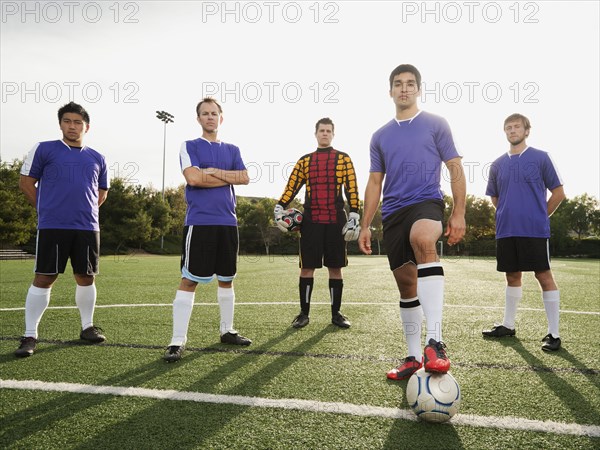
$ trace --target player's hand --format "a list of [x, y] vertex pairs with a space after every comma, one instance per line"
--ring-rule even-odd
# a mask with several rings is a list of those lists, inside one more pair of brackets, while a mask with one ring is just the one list
[[358, 239], [360, 232], [360, 218], [359, 214], [355, 212], [351, 212], [347, 222], [342, 229], [342, 233], [344, 237], [345, 241], [353, 241]]
[[358, 245], [360, 250], [365, 254], [369, 255], [372, 253], [371, 244], [371, 232], [369, 227], [363, 227], [360, 232], [358, 240]]
[[444, 234], [448, 239], [448, 245], [452, 246], [460, 242], [463, 238], [465, 234], [466, 230], [466, 224], [465, 220], [464, 215], [461, 215], [452, 213], [448, 221], [446, 231]]
[[283, 232], [288, 232], [287, 224], [282, 219], [285, 211], [282, 205], [278, 204], [276, 204], [274, 210], [274, 220], [277, 227]]

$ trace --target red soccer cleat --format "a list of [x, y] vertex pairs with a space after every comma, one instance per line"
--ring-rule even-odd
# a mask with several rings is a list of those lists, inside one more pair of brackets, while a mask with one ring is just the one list
[[443, 374], [448, 372], [450, 368], [450, 361], [447, 356], [445, 351], [446, 345], [441, 341], [435, 341], [434, 339], [430, 339], [428, 344], [424, 350], [425, 371], [432, 373], [439, 373]]
[[422, 367], [422, 363], [416, 360], [415, 356], [410, 356], [405, 359], [403, 364], [391, 370], [387, 374], [387, 378], [391, 380], [402, 380], [410, 378], [414, 373]]

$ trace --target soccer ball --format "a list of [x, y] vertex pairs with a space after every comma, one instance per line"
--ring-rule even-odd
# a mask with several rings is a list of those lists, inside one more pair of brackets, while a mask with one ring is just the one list
[[300, 230], [303, 218], [303, 214], [301, 211], [292, 208], [284, 211], [283, 215], [281, 220], [286, 224], [288, 231], [298, 231]]
[[408, 382], [406, 392], [406, 396], [408, 403], [419, 418], [428, 422], [442, 423], [448, 420], [456, 414], [459, 408], [461, 400], [460, 388], [456, 380], [450, 373], [442, 374], [438, 374], [425, 372], [425, 368], [421, 368], [411, 376]]

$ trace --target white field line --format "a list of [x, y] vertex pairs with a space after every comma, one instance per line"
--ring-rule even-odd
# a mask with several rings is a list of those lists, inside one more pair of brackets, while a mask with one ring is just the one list
[[[120, 304], [96, 305], [96, 308], [126, 308], [149, 307], [172, 307], [172, 303], [157, 303], [153, 304], [144, 303], [140, 304]], [[288, 302], [236, 302], [235, 306], [259, 306], [282, 305], [297, 305], [298, 301], [290, 301]], [[486, 310], [503, 310], [504, 306], [461, 305], [455, 305], [447, 304], [443, 307], [454, 308], [483, 309]], [[387, 306], [392, 305], [397, 306], [399, 302], [345, 302], [343, 307], [356, 305], [359, 306]], [[591, 315], [600, 315], [600, 312], [590, 311], [560, 310], [560, 313], [568, 314]], [[17, 311], [24, 311], [25, 307], [16, 307], [12, 308], [0, 308], [0, 312]], [[541, 308], [535, 308], [519, 307], [519, 311], [529, 311], [544, 312], [545, 310]], [[72, 306], [49, 306], [48, 309], [75, 309], [78, 307], [74, 305]], [[193, 306], [218, 306], [218, 302], [206, 303], [200, 303], [196, 302]], [[310, 302], [314, 305], [329, 305], [329, 302]]]
[[[0, 380], [0, 389], [36, 390], [41, 391], [74, 393], [79, 394], [93, 394], [148, 398], [163, 400], [188, 401], [207, 403], [235, 405], [264, 408], [276, 408], [323, 413], [344, 414], [356, 416], [375, 417], [416, 421], [416, 416], [409, 410], [394, 408], [352, 404], [339, 402], [325, 402], [297, 399], [274, 399], [229, 395], [208, 394], [196, 392], [128, 387], [88, 385], [82, 384], [47, 382], [35, 380]], [[455, 425], [511, 430], [529, 431], [595, 437], [600, 437], [600, 426], [588, 425], [550, 421], [542, 421], [513, 417], [482, 416], [458, 414], [447, 423]]]

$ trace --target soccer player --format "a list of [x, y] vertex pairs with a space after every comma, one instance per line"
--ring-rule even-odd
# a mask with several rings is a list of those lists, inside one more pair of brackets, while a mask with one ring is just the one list
[[376, 211], [383, 190], [382, 214], [384, 239], [390, 267], [400, 292], [400, 314], [408, 347], [408, 355], [400, 366], [386, 373], [389, 379], [400, 380], [408, 378], [423, 365], [420, 345], [423, 314], [427, 325], [424, 353], [424, 365], [427, 372], [445, 373], [451, 368], [442, 339], [442, 314], [444, 295], [444, 271], [437, 255], [436, 242], [441, 235], [444, 204], [440, 184], [442, 161], [450, 171], [453, 206], [445, 234], [450, 246], [460, 242], [465, 232], [465, 219], [466, 183], [460, 157], [455, 147], [449, 126], [443, 118], [418, 109], [417, 98], [420, 93], [421, 75], [413, 65], [404, 64], [395, 68], [389, 77], [390, 89], [389, 94], [395, 104], [396, 116], [373, 134], [370, 146], [370, 174], [365, 193], [364, 214], [358, 247], [366, 254], [371, 254], [371, 233], [369, 227]]
[[223, 120], [221, 105], [215, 99], [206, 97], [196, 105], [197, 120], [202, 129], [202, 136], [197, 139], [183, 142], [180, 153], [180, 164], [186, 183], [185, 193], [187, 209], [183, 233], [181, 264], [182, 277], [173, 304], [173, 332], [171, 341], [163, 357], [168, 362], [180, 361], [187, 338], [187, 332], [194, 303], [196, 285], [210, 283], [216, 274], [218, 283], [217, 298], [220, 310], [220, 343], [250, 346], [251, 340], [240, 335], [233, 327], [235, 295], [232, 283], [237, 271], [238, 233], [234, 185], [245, 185], [249, 183], [249, 178], [238, 147], [218, 140], [218, 129]]
[[[528, 118], [520, 114], [512, 114], [504, 120], [504, 131], [510, 144], [509, 151], [495, 160], [491, 167], [486, 191], [496, 209], [496, 245], [497, 271], [505, 272], [507, 283], [505, 294], [504, 322], [482, 332], [485, 337], [515, 336], [515, 322], [518, 304], [522, 296], [522, 271], [533, 271], [542, 289], [542, 298], [548, 322], [548, 333], [542, 340], [542, 351], [555, 351], [561, 348], [561, 340], [559, 334], [559, 309], [560, 295], [551, 270], [548, 242], [550, 235], [550, 217], [565, 198], [561, 177], [548, 153], [528, 146], [525, 139], [529, 136], [531, 126]], [[547, 190], [552, 194], [547, 200]]]
[[93, 149], [83, 145], [83, 139], [90, 126], [89, 114], [81, 105], [71, 102], [58, 109], [59, 124], [62, 134], [62, 140], [49, 141], [37, 143], [29, 153], [22, 167], [19, 186], [29, 203], [36, 208], [38, 217], [38, 228], [33, 282], [28, 291], [25, 303], [25, 331], [15, 355], [19, 357], [29, 357], [35, 352], [38, 335], [38, 325], [49, 304], [52, 286], [60, 273], [64, 273], [69, 257], [76, 283], [75, 301], [80, 313], [81, 327], [80, 338], [90, 343], [100, 343], [106, 340], [100, 328], [94, 326], [93, 319], [97, 294], [94, 282], [99, 266], [99, 207], [106, 200], [109, 187], [107, 167], [104, 156]]
[[[293, 328], [302, 328], [309, 323], [310, 304], [314, 281], [314, 271], [324, 265], [328, 268], [332, 323], [342, 328], [349, 328], [352, 324], [340, 311], [343, 287], [342, 268], [347, 266], [346, 241], [357, 240], [360, 228], [359, 201], [355, 170], [350, 155], [333, 148], [331, 144], [334, 137], [334, 124], [330, 118], [322, 118], [315, 124], [315, 135], [318, 145], [316, 150], [301, 157], [294, 167], [284, 191], [274, 210], [275, 223], [284, 232], [288, 230], [282, 219], [285, 210], [298, 193], [302, 186], [306, 185], [303, 219], [301, 226], [299, 292], [301, 312], [292, 321]], [[350, 209], [348, 218], [344, 209], [344, 202], [343, 189]]]

